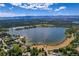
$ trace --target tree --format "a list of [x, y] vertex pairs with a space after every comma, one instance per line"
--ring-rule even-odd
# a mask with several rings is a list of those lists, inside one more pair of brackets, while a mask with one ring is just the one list
[[31, 54], [31, 56], [37, 56], [39, 52], [40, 51], [36, 48], [32, 48], [30, 52]]
[[47, 54], [48, 53], [44, 52], [44, 55], [47, 56]]
[[11, 42], [11, 38], [9, 37], [6, 37], [5, 36], [4, 41], [8, 46]]
[[71, 26], [71, 27], [66, 30], [65, 34], [71, 34], [76, 32], [76, 28]]
[[0, 47], [0, 56], [6, 56], [6, 52], [2, 49]]
[[18, 44], [14, 44], [12, 49], [9, 50], [8, 53], [10, 56], [21, 56], [22, 54], [21, 46], [20, 48]]
[[25, 37], [20, 40], [24, 43], [26, 43], [26, 38]]
[[61, 52], [60, 48], [58, 51], [58, 49], [54, 49], [53, 52], [58, 53], [60, 49]]
[[5, 36], [10, 37], [11, 37], [11, 35], [7, 33], [2, 33], [4, 32], [0, 33], [0, 37], [7, 37]]
[[31, 51], [30, 47], [27, 47], [27, 52], [30, 52]]
[[79, 33], [76, 33], [76, 39], [79, 39]]

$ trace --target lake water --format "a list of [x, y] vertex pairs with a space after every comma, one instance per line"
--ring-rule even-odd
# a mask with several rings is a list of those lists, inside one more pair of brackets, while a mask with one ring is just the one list
[[60, 42], [64, 40], [65, 34], [64, 35], [65, 31], [66, 28], [58, 27], [36, 27], [38, 28], [25, 29], [19, 30], [15, 30], [13, 29], [12, 31], [11, 27], [8, 32], [9, 33], [13, 35], [22, 35], [29, 38], [33, 43], [40, 43], [44, 44], [42, 43], [47, 44], [54, 44]]

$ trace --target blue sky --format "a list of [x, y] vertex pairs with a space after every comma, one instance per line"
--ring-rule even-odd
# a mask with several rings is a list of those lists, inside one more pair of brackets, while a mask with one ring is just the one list
[[7, 17], [20, 16], [46, 16], [59, 15], [79, 15], [79, 3], [0, 3], [0, 17]]

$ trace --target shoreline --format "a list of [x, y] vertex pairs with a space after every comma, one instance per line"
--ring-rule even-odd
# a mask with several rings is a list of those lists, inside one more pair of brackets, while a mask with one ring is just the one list
[[57, 44], [53, 45], [49, 45], [41, 44], [31, 46], [31, 48], [35, 47], [39, 49], [42, 48], [49, 50], [57, 49], [65, 47], [69, 45], [72, 41], [73, 39], [74, 41], [74, 37], [72, 33], [72, 36], [70, 38], [66, 38], [61, 42]]

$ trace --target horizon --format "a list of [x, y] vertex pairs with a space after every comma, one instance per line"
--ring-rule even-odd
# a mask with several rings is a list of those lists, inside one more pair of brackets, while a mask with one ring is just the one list
[[27, 15], [23, 16], [13, 16], [1, 17], [0, 18], [8, 18], [19, 17], [60, 17], [58, 16], [63, 17], [68, 17], [66, 16], [70, 17], [75, 16], [79, 16], [79, 15], [31, 15], [25, 16]]

